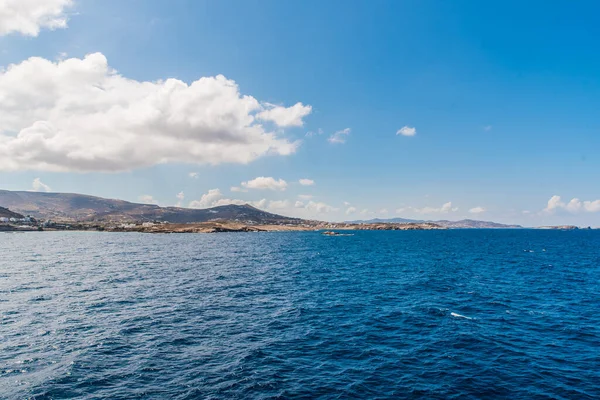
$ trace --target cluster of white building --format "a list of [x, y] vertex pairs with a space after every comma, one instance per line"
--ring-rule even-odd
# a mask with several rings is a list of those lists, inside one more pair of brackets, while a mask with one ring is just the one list
[[9, 223], [15, 224], [16, 223], [25, 223], [25, 224], [33, 222], [32, 218], [28, 216], [27, 217], [21, 218], [16, 218], [0, 217], [0, 223], [8, 224]]

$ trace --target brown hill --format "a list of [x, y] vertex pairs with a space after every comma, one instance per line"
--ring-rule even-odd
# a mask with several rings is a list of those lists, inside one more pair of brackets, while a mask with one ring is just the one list
[[18, 213], [16, 213], [6, 208], [2, 207], [0, 207], [0, 218], [23, 218], [24, 216]]
[[38, 219], [50, 219], [58, 221], [112, 221], [117, 222], [164, 221], [179, 223], [203, 222], [221, 220], [237, 221], [253, 224], [262, 224], [299, 223], [303, 220], [278, 215], [266, 212], [248, 205], [228, 205], [204, 209], [193, 209], [173, 207], [161, 207], [154, 205], [133, 203], [121, 200], [108, 199], [86, 195], [66, 193], [45, 193], [37, 192], [0, 190], [0, 204], [20, 213], [30, 215]]

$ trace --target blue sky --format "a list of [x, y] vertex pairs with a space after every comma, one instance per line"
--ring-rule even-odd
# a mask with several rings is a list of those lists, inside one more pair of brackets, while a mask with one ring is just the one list
[[[34, 19], [30, 24], [0, 21], [0, 88], [11, 96], [0, 109], [0, 145], [0, 188], [15, 190], [46, 190], [83, 193], [136, 201], [154, 201], [161, 205], [201, 206], [246, 201], [277, 213], [330, 220], [400, 217], [427, 219], [453, 219], [470, 218], [533, 225], [567, 223], [600, 226], [600, 156], [600, 26], [597, 22], [600, 6], [597, 2], [367, 1], [363, 2], [321, 1], [176, 1], [50, 0], [57, 6], [48, 12], [57, 23]], [[190, 130], [179, 132], [172, 115], [154, 126], [137, 123], [148, 111], [129, 88], [130, 83], [155, 82], [144, 96], [163, 96], [165, 79], [174, 78], [190, 85], [201, 78], [220, 75], [236, 83], [240, 98], [226, 100], [237, 117], [245, 95], [254, 98], [253, 123], [229, 138], [228, 124], [209, 132], [198, 130], [198, 114], [226, 124], [230, 114], [216, 116], [207, 111], [221, 107], [204, 96], [179, 107]], [[86, 65], [96, 68], [104, 61], [123, 78], [114, 85], [101, 81], [110, 96], [94, 102], [84, 93], [97, 82], [51, 65], [100, 53]], [[269, 109], [292, 115], [297, 102], [303, 107], [292, 123], [257, 114]], [[108, 172], [101, 164], [113, 154], [122, 157]], [[194, 149], [171, 135], [192, 136]], [[24, 61], [32, 57], [48, 60], [25, 67]], [[144, 128], [161, 136], [152, 145]], [[82, 163], [55, 160], [75, 154]], [[337, 134], [343, 143], [331, 143], [332, 134], [345, 130], [349, 134]], [[46, 122], [53, 133], [41, 133], [39, 121]], [[403, 127], [416, 132], [411, 137], [396, 133]], [[79, 104], [75, 123], [68, 113]], [[315, 182], [307, 187], [297, 182], [304, 178]], [[134, 126], [120, 131], [119, 120]], [[127, 110], [115, 116], [115, 104]], [[245, 137], [259, 123], [262, 130]], [[62, 89], [47, 89], [48, 80]], [[38, 24], [38, 33], [26, 30]], [[171, 107], [176, 100], [165, 96]], [[202, 127], [215, 121], [201, 120]]]

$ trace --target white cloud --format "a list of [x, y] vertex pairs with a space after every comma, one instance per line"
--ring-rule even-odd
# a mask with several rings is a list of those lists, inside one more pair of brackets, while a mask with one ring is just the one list
[[54, 62], [38, 57], [34, 57], [0, 71], [0, 170], [97, 171], [121, 171], [171, 162], [201, 164], [246, 163], [267, 155], [289, 155], [295, 152], [300, 142], [291, 142], [275, 133], [266, 131], [262, 125], [256, 122], [256, 114], [263, 110], [261, 103], [252, 96], [240, 94], [237, 84], [221, 75], [201, 78], [189, 84], [176, 79], [145, 82], [125, 78], [109, 67], [104, 54], [96, 53], [81, 59], [75, 58]]
[[378, 213], [381, 214], [387, 214], [388, 212], [389, 211], [385, 208], [381, 209], [380, 209]]
[[565, 204], [561, 201], [561, 197], [557, 195], [553, 195], [549, 200], [548, 199], [547, 206], [544, 210], [544, 211], [549, 212], [551, 212], [557, 209], [564, 208]]
[[299, 180], [299, 183], [304, 186], [311, 186], [315, 184], [315, 181], [310, 179], [309, 179], [304, 178]]
[[350, 127], [336, 132], [328, 138], [328, 141], [333, 144], [343, 144], [346, 142], [347, 138], [351, 131]]
[[458, 207], [452, 207], [452, 202], [448, 202], [443, 204], [440, 208], [431, 207], [417, 208], [412, 208], [413, 211], [420, 214], [426, 214], [445, 213], [458, 211]]
[[194, 179], [198, 179], [199, 175], [199, 173], [197, 172], [190, 172], [188, 175], [189, 177]]
[[[405, 212], [406, 210], [407, 212], [407, 208], [404, 207], [402, 208], [397, 208], [395, 211], [396, 214], [400, 214]], [[410, 207], [408, 208], [409, 210], [410, 208]]]
[[568, 203], [564, 203], [559, 195], [556, 195], [551, 197], [548, 201], [547, 206], [543, 211], [549, 213], [553, 213], [559, 210], [563, 210], [571, 213], [588, 212], [600, 212], [600, 199], [592, 201], [582, 201], [577, 198], [571, 199]]
[[492, 126], [490, 125], [485, 126], [483, 127], [484, 131], [488, 132], [492, 130]]
[[302, 199], [303, 200], [309, 200], [313, 198], [314, 197], [313, 195], [301, 194], [297, 196], [299, 197], [298, 198]]
[[176, 207], [181, 207], [182, 203], [185, 198], [185, 195], [183, 191], [180, 191], [176, 196], [176, 197], [178, 200], [177, 204], [176, 202]]
[[366, 209], [362, 209], [360, 212], [361, 215], [364, 215], [371, 214], [371, 213], [368, 209], [364, 208]]
[[348, 207], [345, 212], [347, 216], [348, 215], [355, 213], [358, 210], [354, 207]]
[[248, 190], [240, 187], [234, 186], [230, 188], [230, 191], [233, 192], [248, 192]]
[[469, 211], [469, 213], [475, 214], [479, 214], [485, 212], [486, 210], [486, 209], [480, 206], [472, 208]]
[[189, 208], [205, 208], [212, 207], [223, 196], [219, 188], [215, 189], [211, 189], [205, 194], [201, 196], [200, 200], [194, 200], [189, 203]]
[[323, 202], [306, 201], [272, 200], [262, 199], [258, 201], [249, 201], [225, 198], [222, 192], [218, 189], [211, 189], [198, 200], [195, 200], [189, 203], [189, 207], [194, 208], [207, 208], [231, 204], [242, 205], [249, 204], [257, 208], [282, 215], [309, 219], [313, 218], [317, 219], [322, 218], [327, 214], [339, 211], [339, 209]]
[[287, 182], [282, 179], [277, 180], [272, 177], [258, 177], [254, 179], [246, 182], [242, 182], [241, 186], [248, 189], [275, 190], [284, 191], [287, 187]]
[[258, 201], [254, 201], [250, 203], [252, 205], [257, 208], [261, 209], [265, 209], [266, 208], [267, 200], [263, 198], [264, 199], [262, 199]]
[[0, 36], [7, 35], [13, 33], [19, 33], [26, 36], [37, 36], [42, 28], [53, 30], [67, 27], [67, 20], [66, 9], [73, 4], [73, 0], [0, 0]]
[[311, 113], [312, 109], [311, 105], [303, 105], [300, 101], [291, 107], [284, 107], [265, 103], [264, 105], [267, 109], [256, 114], [256, 118], [262, 120], [271, 121], [280, 127], [301, 126], [304, 124], [302, 119]]
[[50, 192], [51, 188], [40, 180], [40, 178], [35, 178], [32, 183], [32, 190], [36, 192]]
[[274, 201], [270, 201], [269, 204], [268, 208], [271, 210], [282, 210], [287, 208], [291, 205], [290, 204], [287, 200], [278, 200]]
[[396, 132], [396, 135], [409, 136], [415, 136], [417, 132], [415, 127], [404, 126]]
[[346, 201], [343, 202], [344, 206], [346, 206], [347, 207], [351, 205], [351, 203]]
[[600, 198], [599, 200], [591, 201], [586, 201], [583, 203], [584, 209], [588, 212], [599, 212], [600, 210]]
[[287, 200], [276, 200], [274, 201], [270, 201], [268, 207], [269, 211], [275, 212], [279, 214], [290, 216], [295, 216], [303, 218], [310, 218], [332, 212], [340, 211], [339, 209], [322, 202], [309, 201], [307, 202], [299, 201], [291, 202]]
[[307, 210], [315, 212], [320, 214], [323, 213], [327, 213], [332, 212], [340, 210], [339, 209], [322, 202], [319, 202], [309, 201], [306, 205], [305, 207]]
[[311, 137], [317, 135], [322, 135], [324, 133], [323, 129], [319, 128], [316, 132], [312, 131], [307, 132], [305, 136], [307, 137]]
[[144, 204], [158, 204], [158, 200], [154, 199], [152, 195], [142, 195], [138, 197], [138, 200]]
[[262, 199], [258, 201], [249, 201], [238, 199], [234, 199], [224, 198], [222, 192], [218, 189], [211, 189], [205, 194], [203, 194], [199, 200], [194, 200], [189, 203], [189, 208], [197, 208], [201, 209], [227, 205], [242, 205], [249, 204], [257, 208], [264, 209], [266, 205], [267, 199]]

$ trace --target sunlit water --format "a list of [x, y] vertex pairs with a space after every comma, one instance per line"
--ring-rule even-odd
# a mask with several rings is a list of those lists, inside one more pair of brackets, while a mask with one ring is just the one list
[[0, 398], [173, 399], [216, 398], [260, 399], [275, 398], [533, 398], [583, 399], [600, 398], [600, 231], [455, 230], [451, 231], [361, 232], [345, 237], [325, 237], [315, 232], [151, 235], [143, 234], [56, 232], [0, 234]]

